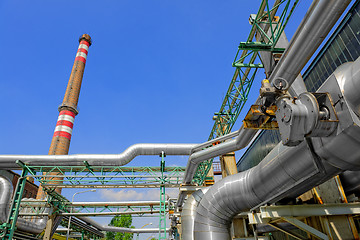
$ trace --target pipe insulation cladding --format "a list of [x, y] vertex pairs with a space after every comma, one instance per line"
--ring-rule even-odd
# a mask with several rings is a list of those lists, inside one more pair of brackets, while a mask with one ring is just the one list
[[182, 230], [181, 239], [186, 240], [193, 240], [194, 224], [196, 209], [197, 208], [199, 203], [206, 192], [207, 192], [208, 188], [203, 188], [194, 192], [193, 194], [189, 195], [185, 203], [181, 212], [181, 224], [182, 222], [181, 228]]
[[84, 166], [84, 161], [86, 161], [92, 166], [122, 166], [127, 164], [137, 156], [144, 155], [160, 155], [162, 151], [169, 155], [189, 155], [192, 153], [192, 149], [198, 145], [196, 144], [134, 144], [126, 149], [125, 151], [119, 154], [85, 154], [63, 155], [0, 155], [0, 169], [22, 169], [15, 161], [19, 160], [26, 164], [32, 166]]
[[12, 184], [9, 179], [5, 177], [0, 175], [0, 219], [0, 223], [3, 223], [7, 221], [7, 217], [9, 213], [10, 208], [10, 204], [13, 193], [13, 188]]
[[[4, 223], [8, 220], [10, 209], [11, 201], [13, 193], [13, 188], [12, 184], [9, 179], [5, 177], [0, 175], [0, 223]], [[48, 217], [46, 216], [38, 216], [34, 217], [30, 216], [26, 216], [17, 218], [16, 226], [19, 230], [31, 233], [38, 234], [42, 232], [45, 228]], [[50, 207], [42, 207], [33, 206], [31, 207], [25, 207], [21, 209], [21, 213], [33, 212], [37, 208], [41, 209], [45, 213], [50, 213]]]
[[[334, 134], [328, 137], [308, 138], [297, 147], [288, 147], [280, 143], [269, 153], [259, 165], [246, 171], [226, 177], [214, 185], [205, 193], [196, 210], [194, 239], [198, 240], [219, 239], [230, 239], [229, 228], [233, 217], [241, 212], [256, 208], [267, 203], [273, 203], [284, 198], [298, 196], [317, 185], [346, 170], [360, 170], [360, 121], [357, 108], [360, 104], [360, 98], [353, 92], [360, 92], [359, 75], [360, 77], [360, 57], [355, 62], [342, 65], [333, 73], [319, 89], [318, 92], [328, 92], [332, 97], [335, 109], [339, 117], [339, 124]], [[348, 90], [350, 85], [358, 89]]]
[[272, 82], [278, 78], [283, 78], [291, 85], [304, 67], [308, 61], [318, 48], [347, 7], [350, 4], [351, 0], [314, 0], [308, 11], [291, 40], [288, 47], [285, 51], [270, 77], [268, 81]]

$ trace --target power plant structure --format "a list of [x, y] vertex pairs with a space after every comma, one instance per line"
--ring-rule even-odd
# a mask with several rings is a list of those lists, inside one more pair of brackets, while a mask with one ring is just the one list
[[[65, 234], [57, 229], [59, 225], [65, 226], [73, 239], [103, 239], [106, 232], [120, 232], [136, 234], [153, 233], [160, 239], [204, 240], [287, 239], [359, 239], [360, 223], [360, 51], [360, 1], [340, 0], [314, 0], [293, 37], [288, 41], [284, 31], [289, 19], [299, 4], [299, 0], [262, 0], [258, 12], [250, 15], [249, 22], [252, 27], [247, 40], [240, 42], [233, 65], [235, 71], [220, 109], [214, 116], [215, 122], [207, 142], [201, 143], [140, 143], [130, 146], [120, 154], [68, 154], [74, 119], [78, 112], [77, 105], [88, 49], [92, 40], [88, 34], [82, 35], [63, 103], [59, 108], [60, 113], [51, 145], [49, 155], [0, 155], [0, 238], [4, 240], [11, 239], [65, 239]], [[74, 202], [61, 195], [62, 188], [160, 188], [159, 201]], [[159, 228], [127, 228], [102, 225], [90, 217], [123, 215], [158, 216]], [[258, 98], [249, 109], [244, 109], [251, 88], [261, 68], [265, 74], [262, 80]], [[126, 165], [139, 156], [159, 156], [160, 167], [132, 167]], [[166, 156], [189, 156], [186, 167], [168, 167], [165, 163]], [[24, 194], [31, 177], [40, 183], [38, 195], [35, 199]], [[240, 129], [232, 129], [241, 111], [247, 112]], [[178, 198], [166, 198], [166, 188], [178, 188]], [[15, 187], [11, 170], [22, 170]], [[236, 160], [236, 151], [246, 148], [245, 153]], [[222, 180], [215, 181], [215, 175], [222, 175]], [[171, 222], [170, 226], [165, 225], [168, 218]], [[340, 23], [333, 29], [341, 17]]]

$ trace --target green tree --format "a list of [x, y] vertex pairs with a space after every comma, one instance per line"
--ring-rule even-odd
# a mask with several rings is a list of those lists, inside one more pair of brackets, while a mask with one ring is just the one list
[[[114, 216], [109, 225], [109, 226], [120, 227], [130, 228], [134, 228], [134, 226], [132, 226], [132, 216], [130, 215], [123, 215], [119, 216]], [[106, 235], [106, 239], [109, 240], [132, 240], [133, 238], [133, 234], [131, 233], [110, 232], [109, 232], [107, 232]]]

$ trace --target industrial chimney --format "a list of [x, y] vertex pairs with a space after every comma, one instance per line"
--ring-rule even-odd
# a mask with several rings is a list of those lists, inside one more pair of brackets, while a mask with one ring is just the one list
[[[72, 132], [75, 117], [78, 113], [77, 107], [80, 91], [82, 80], [86, 62], [89, 47], [91, 44], [91, 37], [87, 34], [83, 34], [79, 40], [79, 45], [65, 94], [62, 104], [58, 108], [59, 112], [59, 116], [57, 122], [48, 155], [66, 155], [68, 154]], [[37, 199], [45, 198], [46, 196], [42, 187], [40, 185], [37, 196]], [[57, 188], [55, 192], [61, 193], [61, 188]], [[62, 180], [62, 178], [54, 177], [53, 180]], [[56, 176], [56, 173], [51, 174]], [[53, 183], [60, 183], [58, 181]]]

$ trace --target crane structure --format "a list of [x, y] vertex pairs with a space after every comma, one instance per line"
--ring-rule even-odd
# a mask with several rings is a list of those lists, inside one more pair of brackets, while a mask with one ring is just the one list
[[[257, 14], [250, 15], [251, 32], [245, 42], [240, 42], [233, 64], [235, 71], [219, 111], [214, 114], [214, 124], [207, 142], [199, 144], [135, 144], [120, 154], [89, 154], [67, 155], [67, 151], [61, 154], [55, 152], [48, 155], [0, 155], [0, 170], [23, 170], [14, 190], [8, 178], [0, 174], [0, 239], [22, 239], [25, 233], [27, 239], [50, 239], [60, 224], [80, 233], [79, 238], [101, 239], [106, 231], [119, 232], [158, 234], [159, 239], [203, 240], [208, 239], [270, 239], [280, 232], [297, 239], [359, 239], [357, 223], [352, 216], [359, 215], [359, 203], [356, 195], [360, 185], [360, 179], [348, 170], [359, 170], [360, 143], [360, 100], [358, 96], [360, 89], [359, 75], [360, 58], [336, 67], [323, 81], [322, 85], [310, 92], [301, 85], [301, 71], [350, 3], [350, 0], [314, 1], [307, 14], [288, 46], [280, 43], [285, 28], [300, 0], [275, 0], [271, 7], [268, 0], [262, 0]], [[223, 179], [215, 184], [206, 184], [206, 180], [214, 181], [211, 172], [212, 162], [215, 157], [235, 161], [234, 152], [248, 146], [260, 129], [274, 129], [280, 132], [281, 142], [272, 146], [273, 150], [257, 165], [241, 172], [225, 171], [227, 161], [222, 162]], [[159, 201], [98, 202], [73, 202], [65, 198], [59, 190], [65, 188], [160, 188]], [[122, 215], [129, 214], [143, 217], [152, 216], [159, 217], [159, 228], [124, 228], [101, 225], [89, 217]], [[259, 98], [251, 108], [239, 130], [231, 132], [247, 100], [254, 81], [258, 79], [259, 68], [266, 70], [264, 79], [261, 83]], [[61, 117], [67, 111], [77, 115], [78, 92], [71, 99], [77, 103], [66, 101], [60, 107], [60, 122], [56, 128], [53, 142], [61, 145], [59, 138], [67, 138], [67, 150], [70, 142], [69, 136], [61, 133], [69, 129], [67, 118]], [[139, 155], [160, 156], [160, 167], [131, 167], [125, 165]], [[28, 178], [33, 178], [40, 182], [42, 199], [23, 198]], [[166, 167], [165, 160], [166, 155], [189, 156], [188, 167]], [[87, 54], [82, 45], [90, 46], [91, 42], [81, 39], [75, 63], [82, 65], [80, 84]], [[165, 188], [179, 188], [180, 192], [178, 199], [166, 199]], [[357, 12], [360, 0], [357, 0], [348, 13]], [[350, 27], [354, 25], [342, 23], [339, 28]], [[171, 221], [171, 227], [166, 226], [167, 216]], [[351, 17], [345, 17], [343, 22], [351, 21]], [[350, 203], [350, 193], [354, 201]], [[333, 33], [340, 35], [342, 30]], [[317, 68], [313, 63], [311, 69]]]
[[[259, 68], [265, 68], [258, 55], [259, 51], [268, 51], [273, 54], [277, 54], [278, 59], [285, 49], [275, 47], [278, 41], [285, 28], [287, 23], [299, 1], [276, 1], [271, 8], [268, 0], [262, 0], [257, 15], [249, 22], [253, 24], [246, 42], [240, 42], [232, 67], [235, 67], [235, 72], [231, 80], [230, 84], [219, 111], [215, 113], [214, 120], [214, 124], [208, 140], [216, 139], [216, 138], [230, 133], [242, 110], [248, 98], [250, 90]], [[195, 174], [193, 182], [199, 185], [202, 185], [212, 165], [212, 159], [208, 159], [200, 164]], [[255, 38], [256, 33], [261, 35], [259, 42]], [[280, 11], [280, 17], [274, 18], [278, 11]]]

